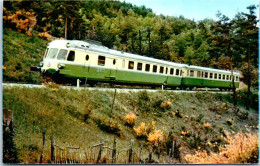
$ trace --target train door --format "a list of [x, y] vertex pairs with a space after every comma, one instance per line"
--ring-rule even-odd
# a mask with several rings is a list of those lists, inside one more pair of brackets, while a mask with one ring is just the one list
[[111, 80], [115, 80], [116, 76], [117, 68], [118, 64], [118, 60], [115, 58], [113, 58], [107, 57], [106, 66], [107, 68], [105, 73], [105, 77], [110, 79]]

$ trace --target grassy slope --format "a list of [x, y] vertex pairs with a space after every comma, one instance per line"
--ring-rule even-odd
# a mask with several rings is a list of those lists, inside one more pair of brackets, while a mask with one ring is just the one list
[[[113, 139], [117, 137], [118, 141], [117, 147], [125, 154], [129, 147], [130, 140], [134, 139], [134, 150], [138, 152], [141, 142], [146, 143], [145, 139], [137, 139], [133, 128], [129, 127], [125, 125], [124, 116], [131, 111], [137, 115], [137, 120], [134, 127], [138, 127], [141, 122], [150, 123], [156, 120], [156, 129], [162, 130], [166, 135], [170, 135], [180, 143], [181, 160], [186, 153], [191, 153], [199, 147], [212, 151], [217, 150], [216, 147], [210, 147], [205, 143], [209, 142], [213, 143], [218, 141], [219, 145], [224, 145], [224, 130], [237, 133], [238, 131], [247, 132], [247, 126], [256, 126], [258, 123], [258, 116], [256, 112], [250, 111], [248, 119], [242, 119], [231, 109], [232, 105], [228, 103], [226, 107], [223, 101], [228, 95], [216, 95], [205, 93], [204, 94], [198, 93], [191, 94], [187, 93], [177, 94], [165, 91], [154, 93], [138, 92], [117, 94], [115, 102], [114, 108], [111, 112], [111, 105], [113, 98], [113, 93], [109, 92], [82, 90], [67, 90], [57, 87], [58, 91], [54, 91], [49, 87], [41, 89], [15, 88], [4, 88], [3, 93], [3, 107], [14, 111], [15, 135], [15, 143], [19, 153], [19, 158], [22, 162], [33, 163], [38, 162], [42, 147], [41, 132], [46, 130], [47, 140], [46, 150], [45, 156], [49, 157], [50, 153], [50, 136], [54, 135], [57, 143], [60, 145], [70, 144], [74, 146], [88, 147], [97, 143], [101, 138], [105, 140], [106, 145], [112, 146]], [[105, 121], [106, 119], [110, 119], [120, 125], [122, 135], [120, 136], [105, 131], [98, 126], [97, 120]], [[161, 108], [160, 106], [163, 101], [169, 101], [173, 103], [170, 108]], [[191, 133], [187, 136], [182, 136], [181, 131], [188, 131]], [[181, 117], [174, 115], [175, 110], [179, 110]], [[228, 125], [227, 120], [233, 119], [233, 125]], [[203, 123], [208, 123], [212, 126], [206, 129]], [[125, 157], [121, 156], [118, 162], [124, 162]], [[90, 112], [89, 116], [85, 118], [85, 114]], [[145, 152], [147, 155], [147, 146], [145, 146]], [[175, 162], [185, 162], [183, 160]], [[214, 102], [217, 107], [214, 107]]]
[[16, 31], [14, 31], [8, 28], [3, 28], [3, 66], [7, 68], [5, 69], [3, 73], [4, 77], [3, 78], [4, 81], [23, 82], [39, 82], [41, 79], [39, 73], [35, 72], [29, 72], [29, 69], [31, 65], [39, 65], [40, 61], [41, 61], [45, 51], [48, 41], [41, 39], [35, 34], [34, 36], [30, 37], [26, 35]]

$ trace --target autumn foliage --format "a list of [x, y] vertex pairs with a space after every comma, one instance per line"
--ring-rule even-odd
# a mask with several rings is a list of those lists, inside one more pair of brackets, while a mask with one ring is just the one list
[[189, 155], [185, 156], [185, 159], [190, 163], [203, 164], [212, 164], [221, 163], [225, 164], [234, 163], [257, 163], [258, 161], [258, 138], [257, 134], [245, 134], [239, 133], [234, 136], [235, 137], [230, 137], [228, 133], [227, 136], [228, 143], [225, 147], [221, 149], [219, 153], [212, 153], [212, 151], [209, 155], [206, 151], [197, 151], [195, 155]]
[[32, 36], [32, 32], [34, 27], [35, 27], [36, 23], [37, 23], [36, 16], [34, 16], [34, 13], [28, 12], [24, 10], [19, 10], [14, 13], [14, 14], [9, 11], [8, 12], [6, 8], [3, 9], [4, 14], [3, 18], [4, 22], [4, 24], [14, 24], [17, 30], [21, 32], [25, 32], [28, 36]]
[[136, 115], [133, 113], [132, 112], [128, 113], [125, 117], [125, 120], [127, 124], [131, 126], [135, 124], [136, 119]]

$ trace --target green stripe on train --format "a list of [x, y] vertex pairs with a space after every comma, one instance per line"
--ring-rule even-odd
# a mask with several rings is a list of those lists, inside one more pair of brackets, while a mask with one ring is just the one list
[[[182, 81], [182, 85], [184, 85], [188, 87], [188, 86], [201, 87], [215, 87], [228, 88], [233, 87], [231, 81], [214, 80], [201, 79], [197, 78], [190, 78], [184, 77]], [[235, 82], [235, 87], [238, 88], [239, 84], [238, 82]]]
[[141, 72], [131, 71], [115, 70], [107, 69], [100, 67], [88, 67], [72, 65], [66, 65], [63, 70], [62, 68], [59, 73], [65, 76], [65, 77], [74, 78], [87, 78], [88, 80], [97, 81], [111, 81], [121, 83], [130, 83], [145, 84], [149, 84], [162, 85], [163, 84], [171, 86], [180, 86], [181, 82], [181, 77], [170, 76], [158, 74], [148, 74]]

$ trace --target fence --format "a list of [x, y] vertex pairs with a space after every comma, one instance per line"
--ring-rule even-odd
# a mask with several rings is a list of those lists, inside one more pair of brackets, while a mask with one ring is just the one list
[[[122, 163], [126, 164], [131, 163], [137, 164], [144, 163], [173, 163], [174, 158], [176, 158], [174, 151], [176, 148], [176, 142], [173, 141], [173, 146], [169, 149], [168, 153], [164, 152], [163, 154], [160, 148], [160, 144], [155, 148], [151, 146], [148, 153], [144, 154], [144, 147], [142, 144], [139, 149], [133, 149], [134, 140], [129, 141], [129, 146], [127, 151], [117, 149], [117, 139], [114, 139], [112, 143], [112, 147], [110, 147], [104, 143], [104, 140], [102, 139], [96, 144], [82, 147], [68, 144], [61, 145], [54, 137], [50, 137], [51, 146], [50, 151], [51, 149], [51, 156], [44, 156], [45, 140], [46, 137], [43, 131], [42, 143], [43, 147], [39, 162], [42, 163], [44, 157], [50, 157], [50, 163], [59, 164], [69, 164], [102, 163]], [[155, 149], [157, 155], [154, 154]], [[120, 155], [120, 160], [119, 158]]]

